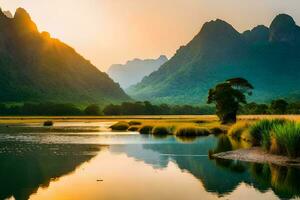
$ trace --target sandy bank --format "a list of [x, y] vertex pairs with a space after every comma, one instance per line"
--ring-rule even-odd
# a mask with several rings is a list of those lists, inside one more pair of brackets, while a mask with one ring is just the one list
[[266, 163], [275, 164], [281, 166], [289, 166], [300, 167], [300, 158], [295, 159], [291, 159], [285, 156], [275, 155], [268, 153], [261, 148], [259, 147], [252, 147], [254, 148], [245, 149], [241, 149], [233, 151], [224, 152], [212, 155], [213, 158], [225, 159], [232, 160], [236, 160], [248, 162], [261, 163]]

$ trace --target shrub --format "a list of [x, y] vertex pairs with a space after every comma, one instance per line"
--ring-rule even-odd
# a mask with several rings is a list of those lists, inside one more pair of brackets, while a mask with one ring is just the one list
[[142, 127], [141, 127], [139, 131], [141, 135], [142, 134], [151, 134], [153, 128], [154, 127], [150, 125], [146, 125]]
[[53, 124], [53, 121], [48, 120], [50, 121], [46, 121], [42, 124], [45, 126], [53, 126], [54, 122]]
[[125, 131], [129, 128], [129, 124], [126, 122], [117, 122], [117, 123], [109, 127], [113, 130], [121, 131]]
[[155, 135], [167, 135], [172, 134], [173, 130], [173, 127], [159, 126], [155, 126], [152, 131], [152, 134]]
[[232, 126], [230, 128], [228, 131], [228, 135], [229, 135], [234, 138], [240, 139], [242, 135], [242, 133], [248, 129], [250, 125], [250, 123], [249, 122], [241, 121], [242, 122], [238, 122]]
[[138, 121], [131, 121], [127, 123], [131, 126], [136, 125], [141, 125], [142, 123]]
[[176, 135], [177, 136], [191, 137], [200, 136], [206, 136], [210, 134], [210, 131], [206, 128], [190, 127], [182, 127], [178, 129], [177, 128]]
[[281, 154], [281, 152], [285, 152], [291, 157], [295, 157], [300, 156], [300, 124], [293, 121], [289, 121], [281, 125], [276, 125], [273, 129], [272, 136], [276, 141], [280, 150], [278, 150]]
[[283, 119], [274, 119], [270, 120], [268, 119], [264, 119], [255, 123], [250, 126], [249, 131], [250, 134], [253, 138], [253, 144], [256, 145], [262, 145], [265, 149], [269, 149], [271, 144], [270, 142], [271, 142], [270, 134], [273, 128], [277, 125], [281, 125], [287, 122], [287, 120]]
[[129, 131], [133, 131], [134, 132], [139, 130], [139, 127], [134, 126], [132, 127], [131, 127], [127, 130]]
[[211, 134], [217, 135], [222, 134], [228, 132], [224, 129], [219, 127], [212, 127], [214, 128], [210, 128], [209, 130]]
[[87, 106], [84, 111], [84, 114], [90, 116], [98, 116], [102, 114], [101, 111], [100, 107], [98, 105], [94, 104]]

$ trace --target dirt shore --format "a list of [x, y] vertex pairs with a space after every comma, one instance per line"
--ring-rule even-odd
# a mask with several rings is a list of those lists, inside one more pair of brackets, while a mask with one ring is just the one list
[[212, 155], [213, 158], [225, 159], [230, 160], [236, 160], [248, 162], [261, 163], [268, 163], [277, 165], [282, 166], [287, 166], [300, 167], [300, 158], [294, 159], [289, 158], [285, 156], [275, 155], [269, 153], [263, 150], [262, 148], [258, 147], [252, 147], [254, 148], [245, 149], [241, 149], [233, 151], [224, 152]]

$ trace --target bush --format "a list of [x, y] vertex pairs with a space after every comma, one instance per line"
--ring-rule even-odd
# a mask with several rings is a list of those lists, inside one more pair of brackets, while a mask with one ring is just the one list
[[53, 126], [54, 122], [53, 124], [53, 121], [48, 120], [50, 121], [46, 121], [42, 124], [45, 126]]
[[275, 139], [279, 149], [278, 152], [283, 153], [281, 152], [286, 153], [291, 157], [296, 157], [300, 156], [300, 124], [293, 121], [289, 121], [281, 125], [276, 125], [273, 129], [272, 136]]
[[131, 121], [127, 123], [131, 126], [136, 125], [141, 125], [142, 123], [138, 121]]
[[287, 120], [283, 119], [274, 119], [270, 120], [268, 119], [264, 119], [255, 123], [250, 126], [249, 131], [250, 134], [253, 138], [253, 144], [256, 145], [260, 145], [264, 147], [264, 148], [268, 150], [270, 148], [271, 142], [270, 134], [273, 128], [278, 125], [281, 125], [287, 122]]
[[113, 130], [122, 131], [126, 131], [129, 127], [129, 124], [126, 122], [119, 122], [109, 127]]
[[192, 137], [199, 136], [206, 136], [210, 134], [210, 131], [206, 128], [190, 127], [181, 127], [183, 128], [179, 128], [176, 132], [176, 136]]
[[131, 127], [127, 130], [129, 131], [133, 131], [134, 132], [139, 130], [139, 127], [132, 126], [134, 127]]
[[153, 127], [154, 126], [147, 125], [142, 127], [141, 127], [139, 131], [141, 135], [142, 134], [151, 134]]
[[157, 126], [153, 128], [152, 133], [154, 135], [167, 135], [172, 134], [173, 131], [171, 130], [174, 128], [170, 127], [161, 126]]
[[249, 122], [241, 121], [242, 122], [238, 122], [232, 126], [230, 128], [228, 131], [228, 135], [229, 135], [234, 138], [239, 139], [242, 137], [243, 132], [247, 130], [249, 128], [250, 124]]
[[94, 104], [87, 106], [84, 111], [84, 114], [90, 116], [98, 116], [102, 114], [101, 111], [100, 107], [98, 105]]
[[219, 127], [212, 127], [214, 128], [210, 128], [209, 130], [211, 134], [216, 135], [222, 134], [228, 132], [226, 130]]

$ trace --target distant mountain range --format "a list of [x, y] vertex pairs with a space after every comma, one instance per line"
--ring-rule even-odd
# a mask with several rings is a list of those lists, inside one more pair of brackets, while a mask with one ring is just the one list
[[181, 103], [203, 103], [206, 101], [208, 90], [217, 83], [233, 77], [243, 77], [249, 80], [255, 87], [252, 100], [263, 101], [281, 97], [290, 97], [296, 94], [300, 95], [300, 27], [298, 27], [292, 17], [285, 14], [279, 14], [273, 21], [269, 28], [261, 25], [254, 28], [243, 33], [239, 33], [229, 24], [219, 19], [205, 23], [201, 30], [186, 46], [182, 46], [170, 60], [160, 67], [161, 68], [146, 77], [138, 84], [129, 88], [127, 92], [134, 98], [142, 100], [146, 99], [156, 102]]
[[32, 21], [28, 13], [23, 9], [19, 7], [13, 17], [9, 12], [0, 12], [0, 87], [0, 102], [39, 102], [44, 101], [67, 102], [77, 103], [123, 101], [130, 99], [124, 92], [117, 83], [110, 79], [108, 75], [100, 71], [87, 60], [82, 57], [73, 49], [67, 45], [56, 39], [51, 38], [49, 33], [45, 32], [40, 33], [37, 28], [36, 24]]
[[107, 72], [112, 79], [120, 84], [122, 88], [126, 89], [127, 88], [132, 85], [136, 84], [141, 81], [144, 77], [159, 69], [159, 67], [169, 60], [168, 59], [167, 57], [163, 55], [162, 54], [159, 58], [155, 59], [144, 59], [146, 60], [136, 59], [132, 60], [123, 65], [121, 64], [115, 64], [111, 66]]

